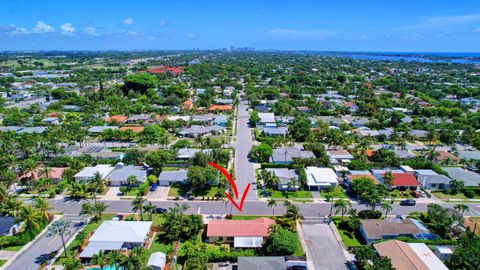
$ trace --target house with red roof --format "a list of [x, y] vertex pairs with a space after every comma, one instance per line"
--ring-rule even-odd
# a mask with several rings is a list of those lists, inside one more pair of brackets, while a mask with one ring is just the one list
[[[391, 170], [392, 176], [392, 182], [391, 189], [395, 189], [404, 190], [409, 189], [413, 190], [417, 190], [420, 186], [420, 184], [414, 175], [407, 173], [404, 172], [400, 170]], [[385, 183], [384, 179], [385, 175], [388, 171], [389, 170], [372, 170], [373, 174], [377, 180], [377, 181], [381, 183]]]
[[207, 229], [207, 238], [210, 243], [221, 241], [231, 244], [236, 248], [261, 248], [266, 238], [269, 234], [270, 226], [276, 224], [276, 222], [269, 218], [259, 218], [251, 220], [212, 220], [208, 222]]
[[209, 112], [224, 111], [229, 111], [233, 110], [233, 106], [231, 105], [211, 105], [208, 110]]
[[148, 70], [147, 71], [148, 73], [155, 74], [167, 74], [175, 76], [184, 72], [185, 67], [181, 66], [176, 67], [172, 67], [158, 66], [160, 67], [155, 67]]

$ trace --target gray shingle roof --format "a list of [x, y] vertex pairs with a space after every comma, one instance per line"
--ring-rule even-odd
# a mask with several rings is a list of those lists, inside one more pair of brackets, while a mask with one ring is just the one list
[[464, 182], [465, 186], [478, 186], [480, 183], [480, 175], [477, 174], [471, 171], [469, 171], [459, 167], [441, 167], [442, 169], [443, 170], [447, 172], [450, 178], [458, 180]]

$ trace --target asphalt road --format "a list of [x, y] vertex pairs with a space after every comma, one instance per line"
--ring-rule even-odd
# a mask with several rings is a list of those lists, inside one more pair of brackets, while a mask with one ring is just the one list
[[[26, 249], [24, 253], [13, 259], [11, 264], [6, 267], [6, 270], [36, 270], [45, 260], [49, 259], [49, 254], [60, 249], [62, 246], [61, 238], [57, 236], [55, 237], [46, 237], [44, 234], [34, 241], [30, 247]], [[73, 226], [81, 219], [76, 215], [66, 215], [61, 219], [66, 220], [71, 220], [72, 224], [70, 228], [71, 234], [72, 235], [80, 228]]]
[[[240, 199], [243, 194], [245, 187], [250, 183], [255, 181], [255, 172], [253, 164], [249, 160], [248, 155], [253, 143], [251, 129], [248, 124], [249, 120], [249, 113], [247, 110], [248, 106], [246, 101], [240, 101], [237, 112], [237, 128], [235, 152], [235, 178]], [[247, 199], [255, 199], [258, 197], [257, 192], [254, 190], [252, 185], [247, 195]]]

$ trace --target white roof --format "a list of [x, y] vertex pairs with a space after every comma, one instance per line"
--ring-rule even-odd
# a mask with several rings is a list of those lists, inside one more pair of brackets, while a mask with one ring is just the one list
[[156, 253], [152, 253], [148, 261], [147, 266], [148, 267], [152, 266], [159, 267], [162, 269], [165, 267], [166, 261], [166, 254], [162, 252], [154, 252]]
[[106, 178], [114, 169], [114, 167], [110, 165], [106, 164], [99, 164], [94, 167], [86, 167], [84, 168], [73, 177], [78, 178], [90, 178], [94, 177], [95, 173], [99, 172], [102, 178]]
[[442, 270], [449, 270], [434, 253], [423, 243], [409, 243], [409, 244], [412, 249], [416, 254], [425, 264], [429, 269]]
[[89, 242], [89, 243], [85, 249], [84, 249], [80, 255], [81, 258], [91, 258], [96, 254], [103, 250], [106, 251], [116, 250], [120, 250], [123, 246], [123, 242]]
[[411, 172], [415, 171], [414, 169], [407, 165], [403, 165], [399, 167], [405, 172]]
[[275, 123], [275, 118], [274, 113], [258, 113], [259, 118], [261, 123]]
[[234, 247], [237, 248], [258, 248], [262, 247], [263, 239], [262, 237], [235, 237], [234, 240]]
[[104, 221], [91, 237], [89, 242], [111, 242], [134, 243], [143, 243], [147, 236], [150, 231], [152, 225], [152, 221]]
[[307, 181], [309, 186], [322, 186], [334, 184], [338, 183], [338, 178], [333, 169], [324, 167], [306, 167], [305, 171], [307, 176]]

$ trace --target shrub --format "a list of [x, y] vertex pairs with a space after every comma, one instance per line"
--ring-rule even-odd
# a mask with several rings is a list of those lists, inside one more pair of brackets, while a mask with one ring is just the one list
[[464, 189], [463, 194], [468, 198], [474, 198], [475, 196], [475, 192], [473, 190], [469, 189], [465, 190]]
[[363, 210], [358, 212], [358, 215], [360, 219], [378, 219], [382, 217], [382, 212], [377, 210]]
[[287, 230], [282, 228], [278, 228], [278, 229], [270, 234], [267, 239], [265, 246], [265, 250], [268, 255], [279, 256], [286, 255], [290, 255], [294, 253], [298, 244], [298, 240], [295, 234]]
[[233, 215], [231, 214], [229, 214], [225, 216], [225, 219], [232, 219], [233, 217]]

